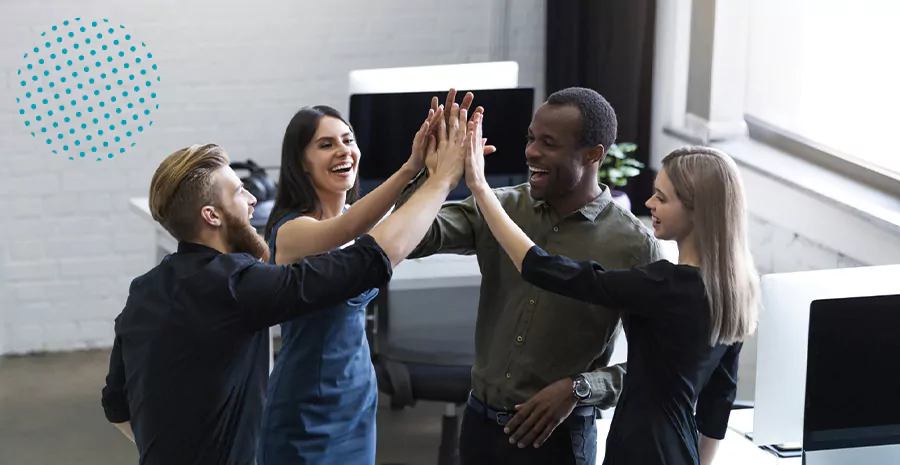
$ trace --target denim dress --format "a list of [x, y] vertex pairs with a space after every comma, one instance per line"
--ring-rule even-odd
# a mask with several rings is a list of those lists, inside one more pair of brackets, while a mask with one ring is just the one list
[[[257, 455], [257, 465], [325, 464], [373, 465], [375, 461], [376, 433], [377, 384], [366, 335], [366, 307], [379, 290], [372, 289], [333, 307], [320, 309], [309, 314], [281, 324], [282, 346], [270, 378]], [[289, 213], [273, 227], [269, 244], [271, 260], [274, 264], [277, 232], [281, 225], [302, 215]]]

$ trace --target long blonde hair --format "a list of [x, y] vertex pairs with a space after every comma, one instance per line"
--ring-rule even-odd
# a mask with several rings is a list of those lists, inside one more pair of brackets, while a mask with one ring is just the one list
[[662, 166], [676, 190], [676, 195], [692, 216], [693, 224], [693, 238], [700, 257], [700, 269], [708, 300], [711, 315], [710, 344], [733, 344], [752, 334], [756, 330], [759, 296], [759, 279], [749, 248], [747, 237], [747, 219], [743, 183], [734, 161], [722, 151], [708, 147], [691, 146], [677, 149], [665, 157]]

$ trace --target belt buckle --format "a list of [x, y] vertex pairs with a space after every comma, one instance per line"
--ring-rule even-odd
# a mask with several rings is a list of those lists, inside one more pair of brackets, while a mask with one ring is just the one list
[[496, 415], [496, 420], [497, 424], [501, 426], [505, 426], [513, 416], [511, 413], [505, 412], [497, 412]]

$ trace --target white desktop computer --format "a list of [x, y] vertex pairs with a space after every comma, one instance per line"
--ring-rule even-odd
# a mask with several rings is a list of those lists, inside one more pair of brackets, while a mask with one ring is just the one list
[[[510, 60], [505, 62], [489, 62], [407, 67], [354, 70], [349, 73], [349, 94], [400, 93], [448, 90], [452, 87], [458, 89], [501, 89], [518, 87], [518, 63]], [[459, 102], [462, 96], [456, 100]]]
[[[811, 304], [816, 300], [900, 294], [900, 265], [891, 265], [789, 273], [769, 274], [761, 278], [762, 301], [757, 339], [758, 343], [754, 421], [752, 439], [756, 444], [801, 450], [804, 438], [804, 408], [806, 396], [807, 363]], [[854, 374], [852, 367], [835, 367], [835, 382], [852, 382]], [[900, 327], [894, 330], [900, 338]]]

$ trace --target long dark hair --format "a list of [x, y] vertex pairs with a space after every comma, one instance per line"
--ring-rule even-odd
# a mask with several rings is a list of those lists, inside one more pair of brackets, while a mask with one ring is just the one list
[[[340, 112], [328, 106], [320, 105], [311, 107], [305, 107], [298, 111], [291, 120], [286, 129], [283, 141], [280, 171], [274, 204], [265, 228], [264, 237], [267, 242], [270, 238], [274, 225], [290, 212], [297, 212], [305, 215], [317, 211], [321, 205], [312, 182], [302, 165], [305, 150], [316, 133], [320, 120], [326, 116], [337, 118], [346, 124], [353, 133], [353, 129]], [[358, 172], [351, 190], [347, 194], [347, 203], [354, 203], [359, 197]]]

